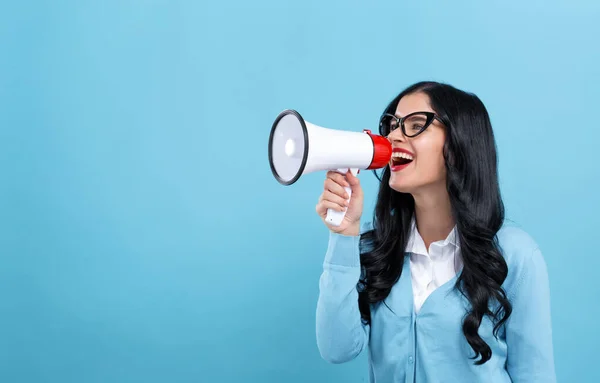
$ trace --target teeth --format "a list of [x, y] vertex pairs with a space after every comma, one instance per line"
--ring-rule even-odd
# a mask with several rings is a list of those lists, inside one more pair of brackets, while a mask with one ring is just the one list
[[413, 157], [410, 155], [406, 153], [400, 152], [394, 152], [392, 155], [392, 157], [397, 158], [403, 158], [411, 160], [413, 160]]

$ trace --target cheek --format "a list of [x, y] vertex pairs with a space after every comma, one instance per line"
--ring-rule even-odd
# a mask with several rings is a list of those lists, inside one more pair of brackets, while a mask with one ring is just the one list
[[443, 153], [443, 144], [436, 143], [436, 145], [428, 145], [425, 142], [424, 145], [420, 145], [415, 147], [417, 155], [417, 168], [422, 172], [437, 176], [441, 175], [445, 175], [446, 171], [445, 165], [445, 161]]

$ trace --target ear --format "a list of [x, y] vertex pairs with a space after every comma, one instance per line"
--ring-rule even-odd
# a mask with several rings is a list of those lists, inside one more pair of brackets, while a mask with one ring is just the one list
[[446, 168], [447, 170], [456, 166], [456, 160], [455, 156], [450, 149], [449, 139], [447, 139], [444, 144], [443, 151], [443, 155], [445, 162]]

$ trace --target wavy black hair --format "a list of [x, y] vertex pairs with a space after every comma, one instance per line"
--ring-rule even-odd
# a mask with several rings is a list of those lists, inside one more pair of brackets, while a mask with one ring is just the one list
[[[421, 92], [428, 96], [430, 105], [446, 125], [446, 139], [444, 147], [444, 156], [447, 173], [446, 185], [450, 200], [453, 217], [456, 223], [463, 262], [463, 269], [456, 281], [456, 287], [470, 301], [470, 310], [463, 320], [462, 331], [475, 353], [473, 359], [481, 357], [475, 364], [483, 364], [491, 358], [491, 349], [478, 333], [478, 328], [486, 314], [494, 321], [494, 337], [510, 316], [512, 309], [502, 285], [508, 273], [508, 267], [501, 253], [496, 235], [504, 220], [504, 206], [499, 189], [496, 146], [489, 115], [482, 101], [474, 94], [465, 92], [447, 84], [432, 82], [419, 82], [407, 88], [391, 101], [384, 112], [394, 114], [400, 99], [407, 95]], [[388, 165], [379, 178], [381, 182], [373, 218], [373, 229], [361, 234], [361, 265], [363, 273], [358, 284], [360, 313], [364, 323], [370, 323], [370, 305], [384, 300], [400, 277], [404, 260], [399, 254], [405, 254], [415, 206], [412, 195], [394, 191], [389, 187], [390, 170]], [[388, 131], [379, 131], [387, 137]]]

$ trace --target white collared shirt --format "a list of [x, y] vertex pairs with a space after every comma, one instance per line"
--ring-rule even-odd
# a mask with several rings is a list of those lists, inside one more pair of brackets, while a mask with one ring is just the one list
[[414, 297], [414, 304], [415, 312], [418, 313], [428, 296], [437, 288], [447, 282], [455, 276], [462, 266], [462, 260], [456, 228], [455, 226], [446, 239], [431, 243], [429, 251], [426, 248], [423, 240], [417, 228], [414, 216], [411, 225], [411, 230], [409, 239], [407, 245], [406, 251], [410, 253], [410, 265], [412, 285]]

